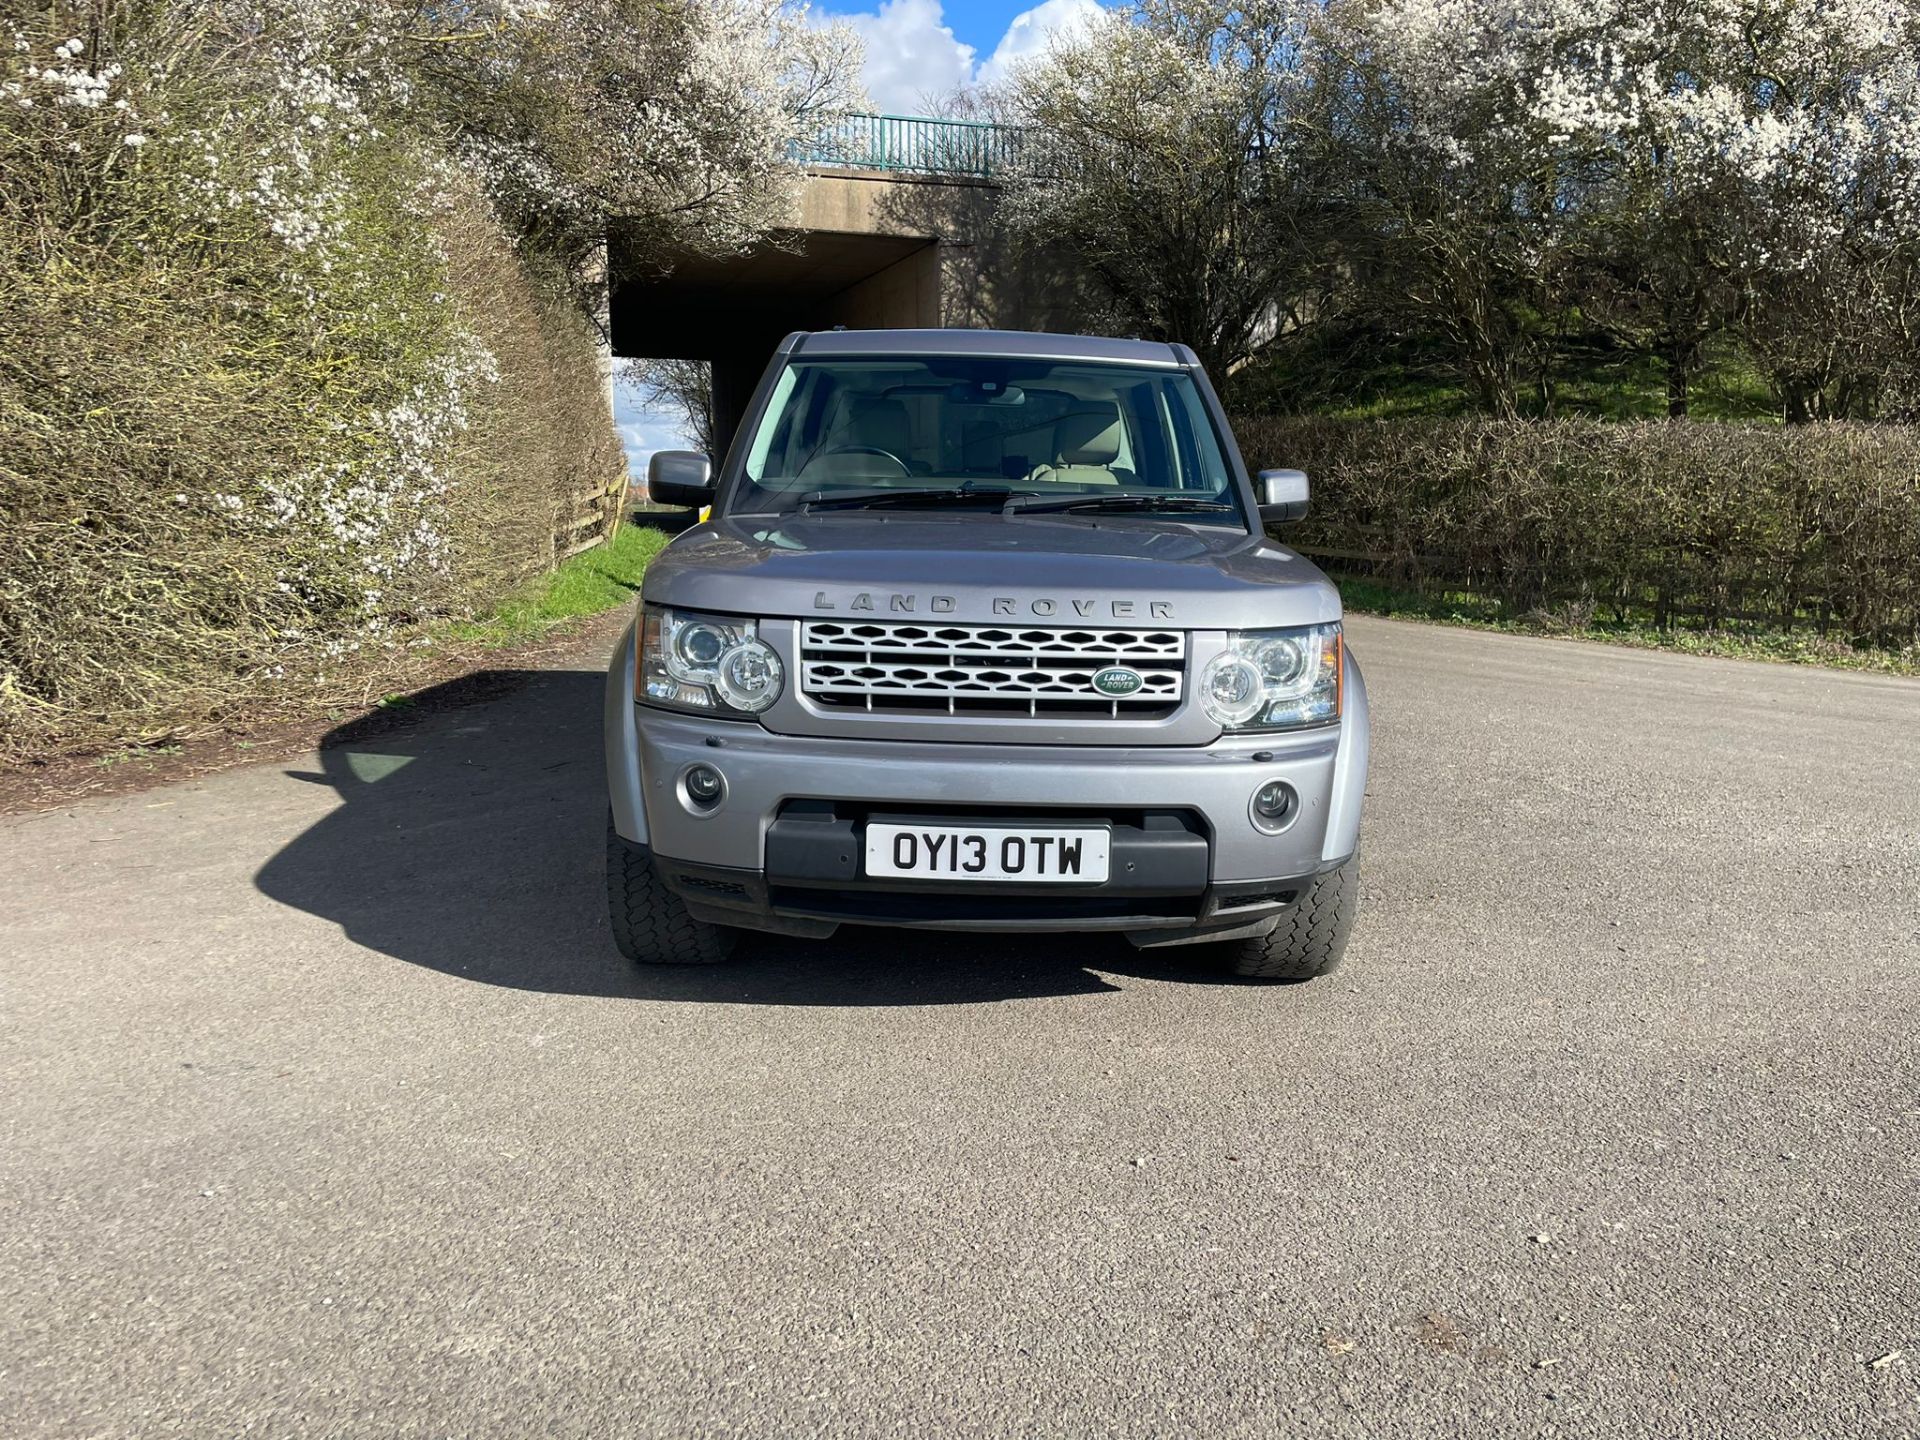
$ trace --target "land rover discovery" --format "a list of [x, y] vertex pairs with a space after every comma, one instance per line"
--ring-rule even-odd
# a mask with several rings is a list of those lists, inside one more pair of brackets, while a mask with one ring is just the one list
[[1308, 480], [1296, 470], [1248, 475], [1218, 399], [1190, 348], [1175, 344], [986, 330], [795, 333], [778, 347], [716, 476], [704, 454], [656, 453], [647, 481], [654, 501], [711, 511], [667, 546], [646, 574], [639, 613], [612, 660], [604, 717], [610, 800], [607, 873], [613, 938], [638, 963], [707, 963], [725, 959], [743, 930], [823, 938], [845, 924], [981, 931], [1114, 931], [1138, 946], [1212, 944], [1240, 975], [1304, 980], [1338, 962], [1357, 908], [1355, 859], [1368, 754], [1367, 690], [1342, 633], [1340, 597], [1320, 571], [1265, 533], [1305, 514]]

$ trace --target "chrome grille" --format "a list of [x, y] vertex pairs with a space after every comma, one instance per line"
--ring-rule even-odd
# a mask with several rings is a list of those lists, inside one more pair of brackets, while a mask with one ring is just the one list
[[[807, 621], [800, 626], [801, 691], [818, 704], [892, 713], [1109, 716], [1148, 720], [1171, 712], [1182, 698], [1187, 650], [1184, 631]], [[1138, 673], [1142, 687], [1130, 695], [1114, 696], [1094, 688], [1093, 676], [1115, 666]]]

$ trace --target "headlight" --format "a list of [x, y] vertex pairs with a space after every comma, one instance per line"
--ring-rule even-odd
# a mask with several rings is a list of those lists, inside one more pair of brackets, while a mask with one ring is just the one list
[[780, 696], [785, 678], [779, 656], [757, 636], [756, 621], [648, 606], [644, 611], [639, 662], [636, 668], [636, 698], [642, 702], [680, 710], [724, 715], [758, 714], [772, 705]]
[[1329, 723], [1340, 718], [1342, 698], [1341, 626], [1335, 623], [1296, 629], [1230, 633], [1227, 649], [1208, 664], [1200, 680], [1203, 710], [1227, 731], [1287, 729]]

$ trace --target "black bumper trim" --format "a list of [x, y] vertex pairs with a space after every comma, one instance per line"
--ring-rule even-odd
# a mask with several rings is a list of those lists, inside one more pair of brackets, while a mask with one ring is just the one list
[[844, 923], [920, 929], [1010, 932], [1123, 932], [1131, 935], [1242, 930], [1280, 916], [1310, 883], [1310, 878], [1213, 883], [1188, 896], [1161, 896], [1108, 892], [1096, 886], [1071, 895], [1032, 893], [1036, 887], [973, 886], [970, 891], [923, 889], [861, 879], [833, 887], [780, 884], [761, 871], [692, 864], [655, 856], [660, 875], [698, 919], [711, 923], [823, 939]]

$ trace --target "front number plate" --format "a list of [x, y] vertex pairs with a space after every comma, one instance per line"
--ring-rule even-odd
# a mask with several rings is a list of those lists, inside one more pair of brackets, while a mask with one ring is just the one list
[[1040, 829], [993, 826], [913, 826], [871, 823], [866, 828], [865, 865], [868, 876], [895, 876], [950, 880], [1008, 881], [1070, 884], [1106, 882], [1109, 874], [1109, 832], [1103, 829]]

